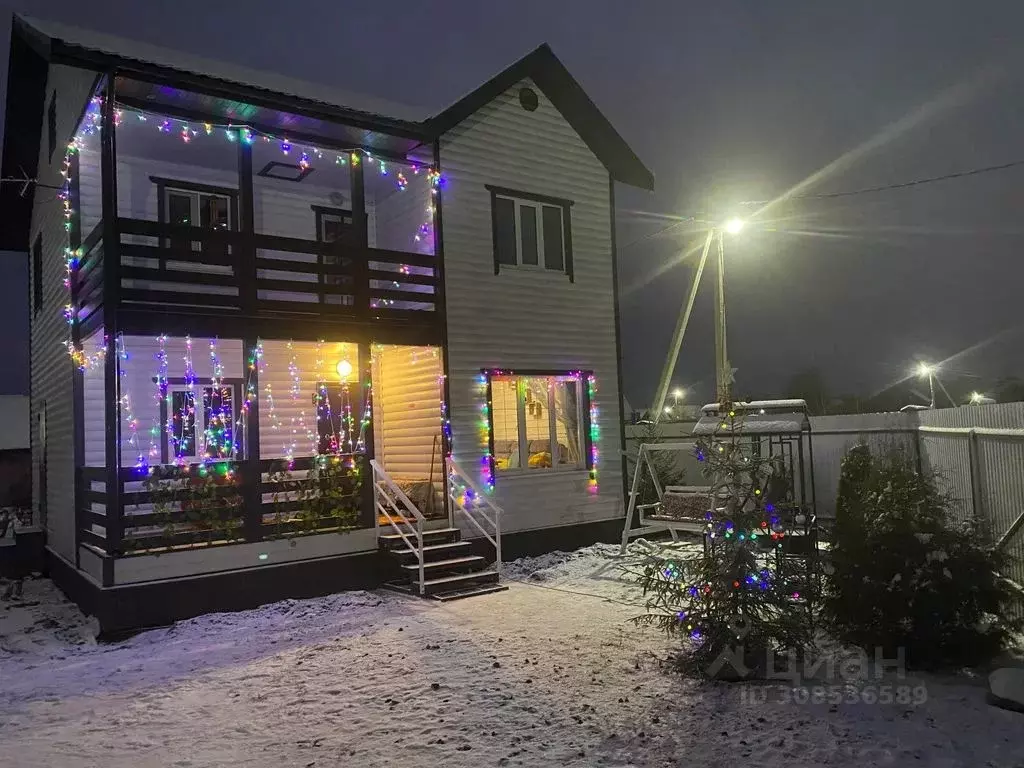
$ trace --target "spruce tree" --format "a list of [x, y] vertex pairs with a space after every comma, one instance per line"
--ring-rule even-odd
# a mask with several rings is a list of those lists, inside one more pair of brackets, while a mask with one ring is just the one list
[[809, 640], [810, 628], [805, 562], [788, 567], [784, 549], [796, 518], [804, 512], [794, 504], [785, 466], [775, 457], [762, 456], [734, 410], [728, 410], [714, 433], [697, 441], [696, 456], [711, 487], [705, 521], [703, 552], [686, 555], [670, 545], [647, 557], [638, 579], [648, 596], [647, 614], [636, 619], [637, 623], [656, 625], [670, 633], [685, 637], [681, 660], [688, 671], [718, 679], [740, 679], [764, 673], [769, 651], [782, 652], [803, 647]]

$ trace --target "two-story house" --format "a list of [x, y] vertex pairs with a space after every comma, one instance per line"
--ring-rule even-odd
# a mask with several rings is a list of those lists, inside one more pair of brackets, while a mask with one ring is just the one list
[[31, 425], [35, 515], [45, 528], [52, 577], [109, 631], [156, 624], [192, 615], [404, 579], [420, 594], [455, 596], [482, 591], [499, 576], [485, 566], [506, 557], [618, 538], [624, 513], [614, 194], [616, 181], [650, 190], [652, 176], [546, 45], [540, 47], [446, 109], [433, 115], [363, 97], [49, 22], [14, 17], [2, 175], [34, 178], [27, 190], [4, 184], [4, 216], [31, 257]]

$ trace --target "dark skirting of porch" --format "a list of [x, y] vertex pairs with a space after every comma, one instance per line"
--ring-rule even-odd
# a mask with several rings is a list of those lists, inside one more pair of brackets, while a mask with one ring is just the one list
[[[317, 597], [352, 589], [373, 589], [395, 577], [393, 561], [377, 551], [244, 569], [156, 582], [101, 588], [62, 558], [48, 551], [48, 574], [67, 596], [86, 613], [97, 618], [101, 628], [100, 639], [106, 641], [121, 639], [144, 629], [166, 626], [174, 622], [208, 613], [244, 610], [290, 598], [299, 599]], [[502, 547], [505, 561], [559, 550], [567, 551], [598, 542], [617, 543], [621, 537], [622, 518], [598, 522], [503, 534]], [[493, 548], [483, 539], [473, 541], [480, 554], [493, 559]]]

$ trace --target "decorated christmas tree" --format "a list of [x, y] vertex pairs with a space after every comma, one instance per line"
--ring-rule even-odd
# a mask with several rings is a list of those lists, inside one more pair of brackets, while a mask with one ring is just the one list
[[787, 538], [796, 520], [805, 520], [804, 512], [794, 503], [785, 465], [778, 457], [762, 456], [759, 440], [744, 429], [744, 419], [728, 406], [719, 409], [721, 420], [713, 433], [697, 441], [696, 454], [710, 488], [706, 504], [703, 552], [686, 552], [675, 545], [665, 546], [646, 558], [639, 580], [648, 596], [648, 613], [635, 621], [655, 625], [686, 638], [681, 660], [689, 672], [720, 679], [740, 679], [763, 674], [770, 651], [780, 653], [805, 647], [810, 633], [806, 591], [810, 586], [805, 567], [787, 556]]

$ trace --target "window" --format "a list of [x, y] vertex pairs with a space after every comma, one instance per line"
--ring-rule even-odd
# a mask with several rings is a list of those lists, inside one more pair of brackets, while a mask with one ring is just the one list
[[41, 308], [43, 304], [43, 290], [42, 279], [43, 275], [42, 262], [42, 234], [40, 233], [36, 238], [33, 244], [32, 251], [32, 281], [33, 311], [38, 312]]
[[318, 206], [313, 206], [316, 221], [317, 241], [331, 243], [342, 241], [351, 234], [353, 221], [351, 210], [335, 209]]
[[225, 194], [202, 192], [191, 190], [168, 188], [164, 191], [166, 195], [166, 219], [168, 223], [180, 224], [213, 229], [228, 230], [232, 229], [230, 197]]
[[57, 92], [53, 89], [47, 115], [47, 128], [49, 161], [52, 165], [53, 160], [53, 156], [57, 146]]
[[[188, 388], [184, 385], [172, 385], [168, 391], [168, 416], [165, 422], [164, 437], [169, 459], [183, 458], [192, 459], [202, 456], [213, 459], [231, 458], [240, 455], [240, 444], [236, 443], [235, 425], [236, 421], [236, 397], [234, 384], [217, 387], [212, 386]], [[196, 396], [202, 397], [201, 412], [196, 407]]]
[[355, 452], [358, 442], [354, 420], [354, 410], [349, 386], [345, 384], [329, 384], [325, 382], [318, 382], [313, 398], [316, 411], [318, 442], [318, 454], [350, 453]]
[[488, 185], [492, 198], [492, 218], [495, 274], [504, 266], [536, 268], [566, 273], [573, 279], [571, 259], [571, 201], [509, 190]]
[[[237, 192], [232, 189], [155, 177], [150, 178], [157, 185], [160, 222], [216, 230], [235, 230], [237, 226]], [[192, 241], [180, 237], [171, 239], [170, 248], [177, 251], [201, 252], [215, 260], [219, 257], [228, 255], [228, 246], [223, 243]]]
[[490, 392], [490, 426], [495, 467], [497, 471], [557, 469], [581, 469], [587, 467], [584, 423], [588, 411], [584, 402], [584, 379], [578, 375], [556, 374], [533, 375], [493, 375], [489, 378]]

